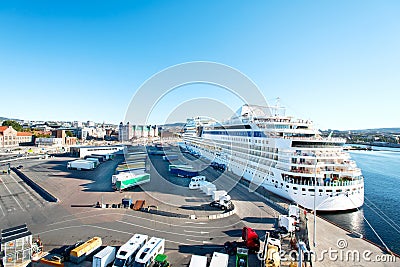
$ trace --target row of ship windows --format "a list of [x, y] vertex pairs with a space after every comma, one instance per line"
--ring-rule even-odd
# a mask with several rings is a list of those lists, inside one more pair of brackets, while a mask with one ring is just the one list
[[[354, 191], [363, 189], [362, 185], [361, 187], [351, 189]], [[328, 189], [326, 189], [325, 192], [330, 193], [334, 192], [332, 191], [334, 190]], [[339, 189], [335, 190], [335, 192], [339, 193], [343, 191], [342, 189]], [[308, 189], [309, 192], [315, 192], [315, 190], [313, 189]], [[324, 190], [323, 189], [319, 189], [318, 192], [324, 192]], [[297, 187], [293, 187], [293, 190], [298, 190], [298, 188]], [[308, 191], [304, 188], [301, 188], [302, 191]], [[350, 189], [346, 189], [346, 190], [343, 190], [346, 191], [347, 192], [351, 191]], [[288, 184], [287, 186], [286, 184], [286, 188], [289, 188]]]
[[[240, 164], [242, 166], [248, 164], [246, 165], [251, 165], [250, 162], [244, 163], [239, 160], [233, 158], [232, 157], [231, 162], [235, 162], [239, 164], [239, 165], [232, 164], [236, 167], [239, 168]], [[274, 174], [266, 169], [259, 167], [255, 167], [251, 166], [258, 171], [265, 173], [271, 176]], [[247, 170], [244, 171], [250, 174], [254, 175], [254, 172]], [[273, 162], [269, 164], [271, 164], [271, 167], [275, 167], [276, 163]], [[261, 178], [262, 176], [261, 174], [257, 174], [259, 175], [257, 176]]]
[[[363, 189], [363, 186], [360, 187], [351, 189], [354, 191]], [[325, 192], [328, 193], [332, 193], [333, 191], [332, 189], [326, 189]], [[334, 191], [336, 192], [337, 193], [343, 192], [343, 190], [342, 189], [338, 189]], [[248, 173], [254, 175], [254, 172], [248, 171], [250, 170], [246, 170], [244, 171]], [[274, 183], [278, 184], [279, 182], [273, 179], [272, 178], [272, 183]], [[312, 188], [308, 189], [309, 192], [314, 192], [316, 191]], [[323, 189], [320, 189], [317, 191], [321, 193], [325, 191]], [[293, 186], [295, 187], [291, 188], [294, 190], [298, 190], [298, 187]], [[301, 188], [301, 191], [307, 191], [306, 188]], [[274, 174], [271, 172], [266, 172], [271, 176]], [[352, 191], [349, 189], [344, 190], [344, 191], [348, 192]], [[291, 187], [288, 185], [285, 187], [289, 189]], [[269, 181], [268, 177], [265, 181]], [[283, 186], [283, 183], [280, 183], [281, 186]], [[240, 168], [238, 167], [240, 166], [236, 165], [237, 168]], [[261, 175], [258, 175], [258, 177], [261, 177]]]

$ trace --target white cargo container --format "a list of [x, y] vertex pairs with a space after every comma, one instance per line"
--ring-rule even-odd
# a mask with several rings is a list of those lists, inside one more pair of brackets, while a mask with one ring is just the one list
[[142, 174], [145, 174], [145, 170], [141, 169], [139, 170], [132, 170], [127, 172], [123, 172], [113, 175], [112, 176], [111, 181], [112, 185], [115, 185], [117, 181], [129, 180], [130, 179]]
[[210, 182], [206, 182], [199, 188], [205, 193], [207, 193], [207, 188], [212, 187], [216, 187]]
[[213, 195], [213, 192], [217, 191], [216, 190], [216, 186], [213, 184], [211, 184], [207, 186], [206, 185], [206, 189], [205, 193], [209, 196]]
[[[207, 192], [207, 188], [210, 187], [215, 187], [214, 184], [210, 183], [212, 182], [205, 181], [201, 181], [200, 184], [200, 190], [204, 192], [205, 193]], [[215, 190], [213, 191], [216, 191], [216, 187]]]
[[206, 256], [192, 255], [189, 267], [207, 267], [207, 258]]
[[295, 219], [286, 215], [279, 215], [278, 224], [279, 227], [283, 227], [284, 228], [289, 232], [294, 232], [295, 230]]
[[224, 190], [216, 190], [218, 191], [214, 191], [212, 197], [213, 195], [213, 201], [217, 201], [223, 196], [227, 195], [227, 192]]
[[100, 164], [100, 162], [98, 158], [95, 158], [90, 157], [86, 158], [87, 161], [91, 161], [95, 163], [95, 167], [99, 166]]
[[103, 267], [107, 266], [114, 261], [116, 252], [116, 248], [111, 246], [108, 246], [102, 250], [95, 255], [94, 254], [92, 265], [92, 267]]
[[210, 263], [209, 267], [228, 267], [229, 255], [222, 253], [214, 252]]
[[95, 167], [95, 163], [91, 161], [83, 160], [76, 160], [67, 163], [67, 167], [68, 169], [85, 170], [93, 170]]

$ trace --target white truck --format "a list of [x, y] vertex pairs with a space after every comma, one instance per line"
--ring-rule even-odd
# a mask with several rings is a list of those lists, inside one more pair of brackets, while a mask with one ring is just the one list
[[107, 266], [114, 261], [116, 253], [116, 248], [111, 246], [108, 246], [102, 250], [95, 255], [93, 256], [92, 267], [105, 267]]
[[91, 161], [83, 160], [74, 160], [76, 161], [71, 161], [67, 163], [67, 167], [68, 169], [85, 170], [91, 170], [95, 169], [95, 163]]
[[213, 201], [219, 200], [221, 197], [227, 195], [227, 191], [223, 190], [216, 190], [215, 192], [214, 190], [212, 197], [213, 195]]
[[207, 257], [205, 256], [193, 255], [191, 256], [191, 260], [189, 266], [190, 267], [207, 267]]
[[[232, 202], [231, 201], [231, 197], [224, 190], [225, 194], [216, 194], [214, 193], [219, 191], [214, 191], [213, 197], [213, 201], [209, 204], [211, 207], [215, 207], [219, 208], [223, 210], [232, 210], [234, 207]], [[221, 191], [223, 191], [222, 189]]]
[[189, 185], [189, 189], [196, 189], [200, 188], [201, 182], [202, 182], [206, 181], [206, 177], [204, 176], [194, 176], [196, 177], [192, 177], [190, 182]]
[[222, 253], [214, 252], [210, 263], [209, 267], [227, 267], [228, 265], [229, 259], [229, 255], [227, 254]]

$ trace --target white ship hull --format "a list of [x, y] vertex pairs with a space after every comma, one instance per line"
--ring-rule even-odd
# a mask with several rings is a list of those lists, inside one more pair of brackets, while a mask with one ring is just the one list
[[300, 120], [273, 112], [269, 108], [257, 106], [244, 105], [232, 118], [222, 124], [208, 121], [203, 117], [188, 119], [183, 137], [186, 148], [214, 162], [225, 165], [227, 170], [250, 182], [250, 191], [254, 191], [260, 186], [273, 193], [296, 203], [305, 208], [326, 211], [352, 210], [362, 206], [364, 202], [364, 179], [360, 170], [347, 152], [343, 151], [344, 139], [328, 137], [322, 137], [319, 131], [314, 128], [311, 121]]
[[[236, 167], [228, 167], [227, 170], [238, 176], [242, 177], [246, 180], [252, 183], [249, 190], [254, 191], [260, 186], [272, 193], [295, 203], [307, 209], [312, 210], [314, 209], [314, 193], [309, 191], [310, 189], [318, 192], [315, 198], [315, 204], [316, 210], [323, 211], [341, 211], [357, 209], [363, 205], [364, 201], [364, 186], [363, 181], [356, 185], [340, 186], [326, 187], [328, 186], [316, 186], [316, 187], [308, 185], [294, 185], [286, 182], [281, 179], [281, 171], [277, 169], [271, 168], [273, 175], [273, 177], [257, 179], [253, 177], [252, 170], [247, 168], [244, 166]], [[216, 157], [210, 152], [186, 145], [188, 149], [196, 152], [209, 160], [229, 165], [226, 160], [223, 160]], [[294, 186], [298, 190], [293, 190]], [[328, 191], [332, 189], [332, 193]], [[319, 193], [320, 190], [324, 191]]]

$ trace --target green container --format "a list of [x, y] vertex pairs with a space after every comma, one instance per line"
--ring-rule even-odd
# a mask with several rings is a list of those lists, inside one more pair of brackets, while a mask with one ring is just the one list
[[145, 182], [150, 182], [150, 174], [146, 173], [142, 173], [144, 174], [140, 174], [126, 180], [116, 181], [115, 187], [116, 185], [117, 190], [123, 190], [132, 187], [142, 184], [147, 183]]

